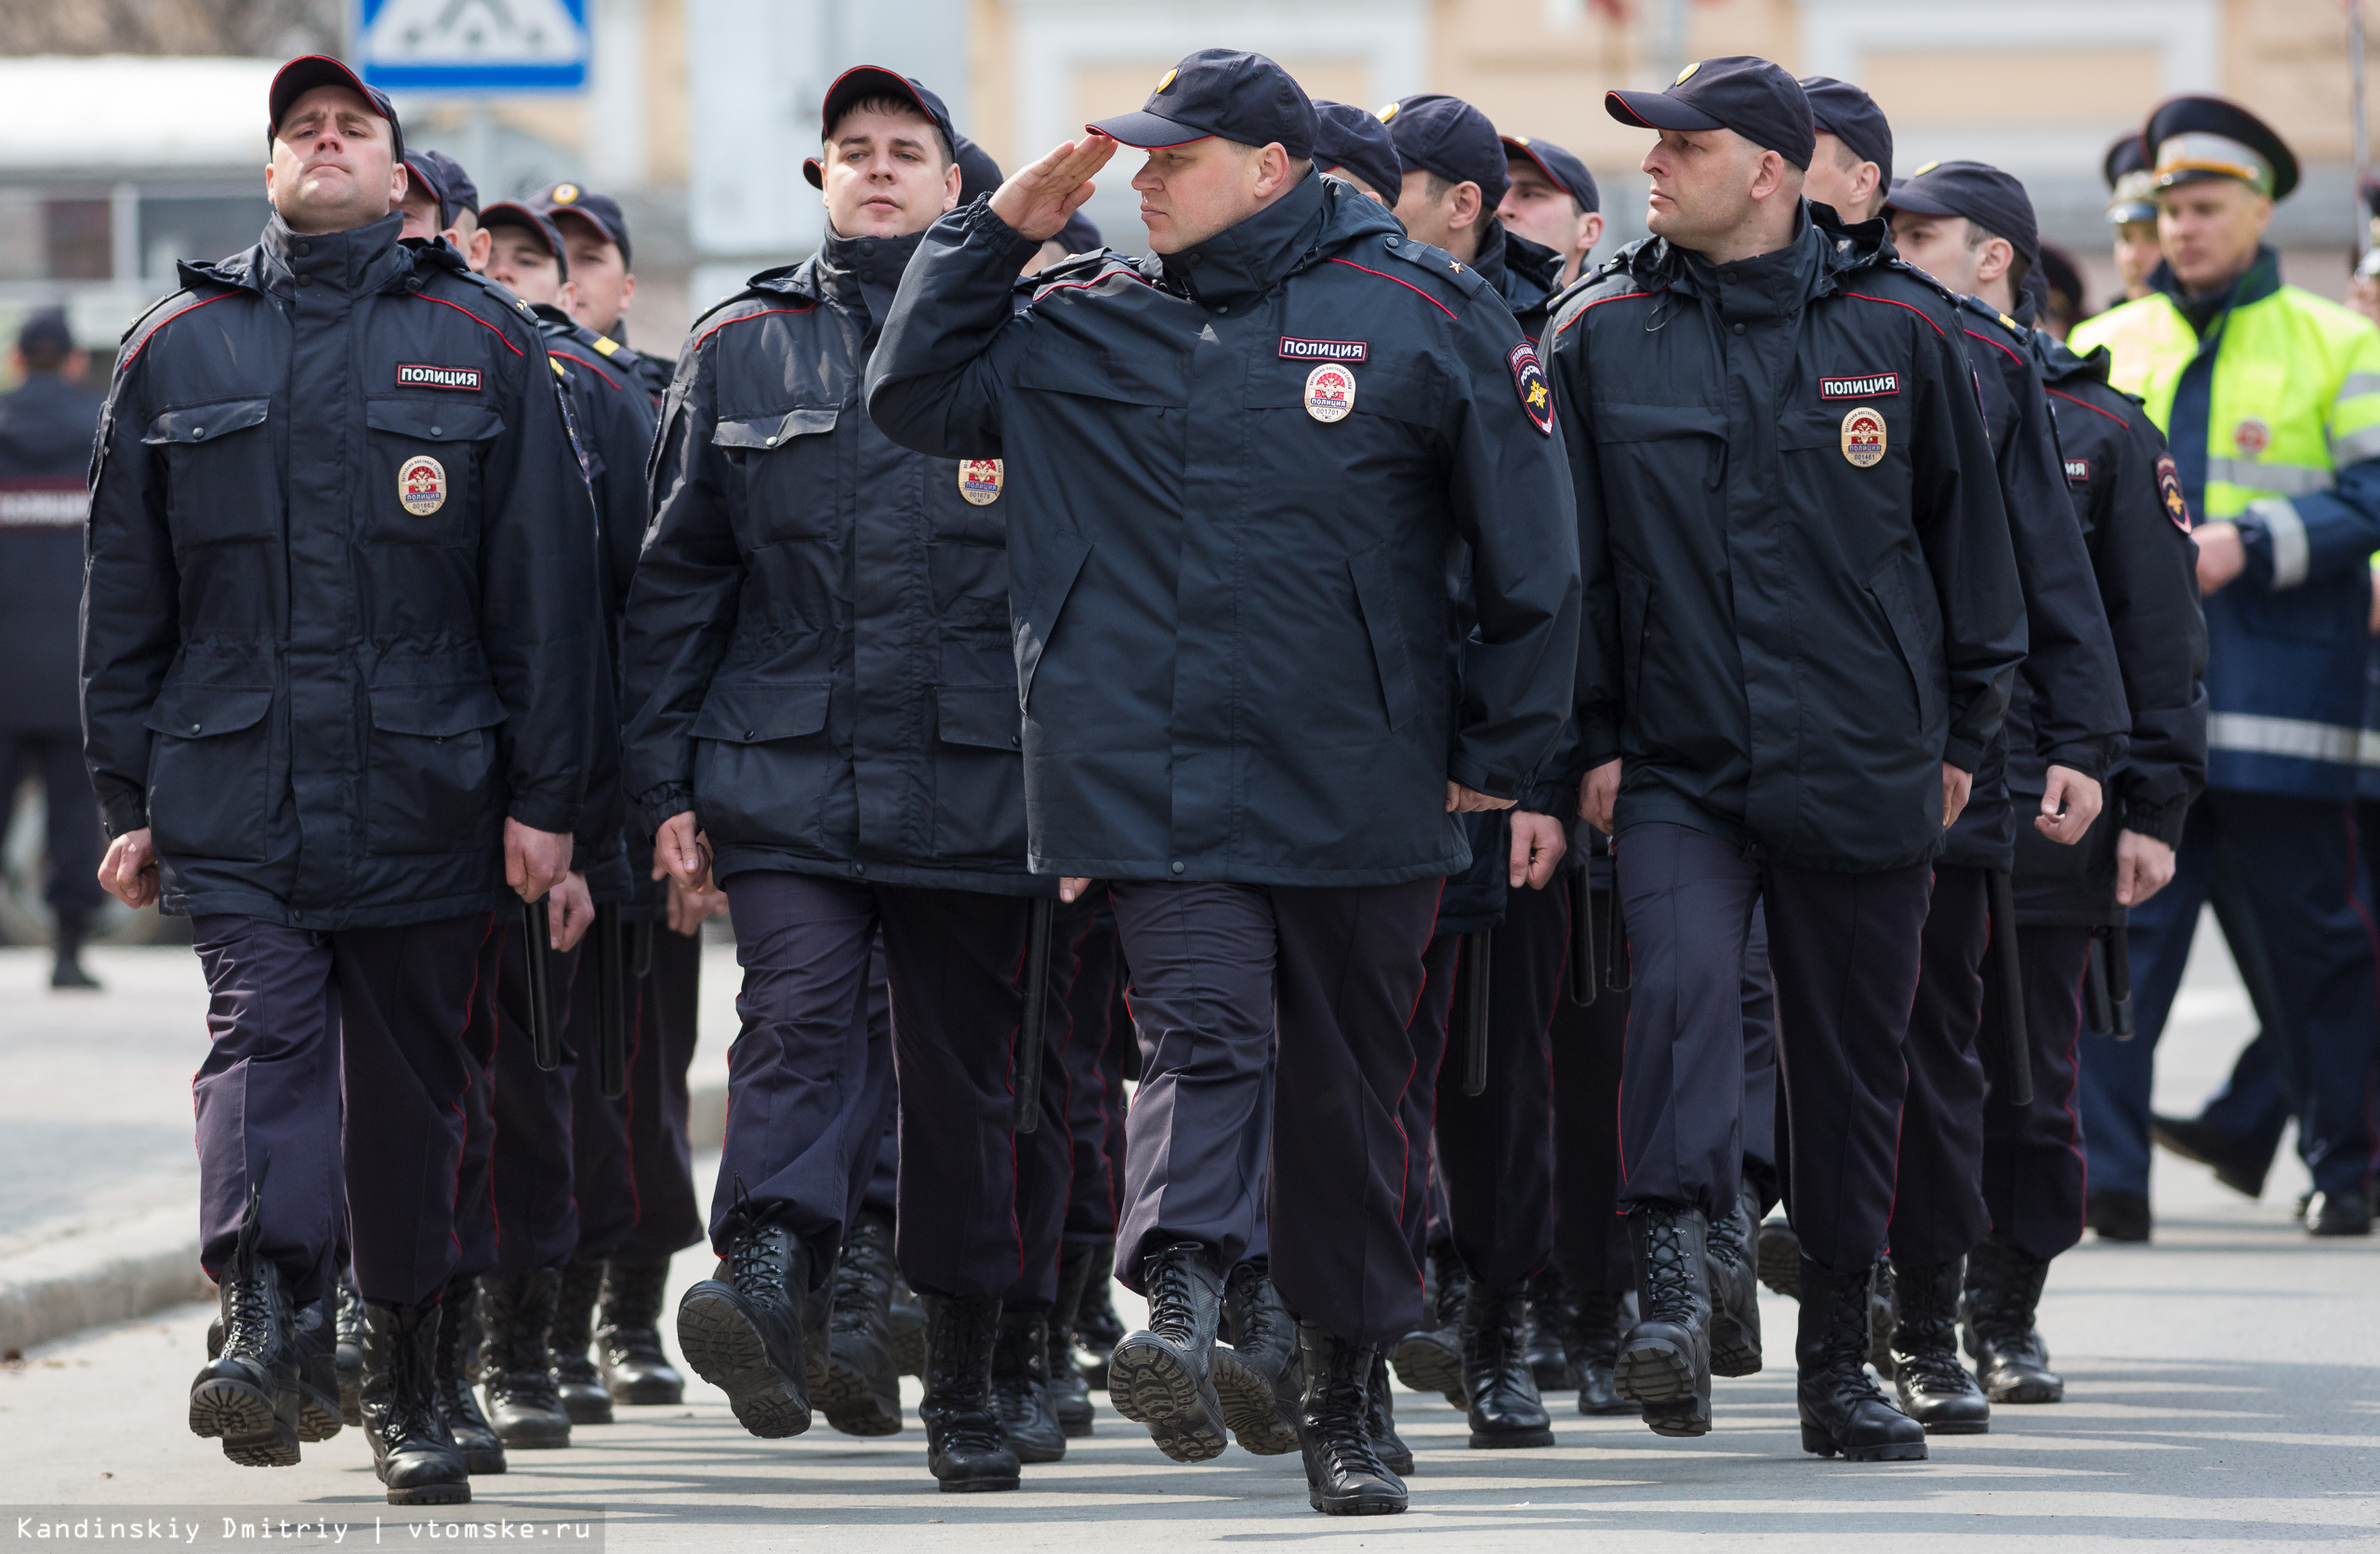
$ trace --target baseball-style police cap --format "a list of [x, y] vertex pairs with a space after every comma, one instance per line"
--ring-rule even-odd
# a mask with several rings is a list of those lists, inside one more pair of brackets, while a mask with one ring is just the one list
[[1500, 205], [1510, 185], [1503, 142], [1486, 115], [1468, 102], [1446, 94], [1419, 94], [1399, 100], [1380, 110], [1405, 169], [1423, 169], [1454, 183], [1469, 181], [1479, 185], [1484, 206], [1491, 211]]
[[535, 209], [551, 219], [558, 229], [564, 215], [585, 219], [620, 250], [623, 267], [631, 267], [631, 249], [627, 220], [616, 200], [571, 181], [562, 181], [542, 191], [526, 202]]
[[961, 134], [955, 143], [955, 158], [960, 172], [961, 185], [959, 199], [961, 205], [972, 204], [977, 197], [994, 193], [1005, 179], [998, 162], [977, 143]]
[[1324, 170], [1342, 169], [1394, 203], [1401, 185], [1403, 166], [1399, 153], [1386, 126], [1374, 113], [1355, 105], [1317, 99], [1312, 103], [1317, 125], [1314, 147], [1314, 163]]
[[2103, 178], [2111, 194], [2106, 208], [2109, 223], [2117, 224], [2154, 220], [2158, 214], [2154, 199], [2155, 177], [2142, 137], [2136, 132], [2119, 137], [2108, 149], [2102, 159]]
[[2278, 200], [2292, 193], [2299, 182], [2299, 167], [2294, 153], [2274, 131], [2253, 113], [2230, 101], [2212, 97], [2181, 97], [2169, 100], [2153, 111], [2143, 134], [2159, 190], [2215, 177], [2234, 178]]
[[1599, 211], [1599, 191], [1592, 174], [1583, 163], [1567, 150], [1542, 139], [1525, 136], [1503, 136], [1501, 139], [1509, 155], [1526, 156], [1551, 181], [1567, 192], [1576, 200], [1581, 212]]
[[2020, 181], [2003, 171], [1972, 160], [1928, 163], [1892, 187], [1884, 209], [1935, 216], [1963, 218], [2009, 242], [2030, 268], [2038, 265], [2041, 252], [2036, 218], [2029, 194]]
[[[917, 81], [882, 67], [856, 66], [843, 72], [829, 87], [821, 104], [821, 142], [830, 139], [840, 119], [854, 105], [868, 99], [886, 98], [913, 104], [939, 130], [945, 149], [956, 163], [959, 138], [945, 106], [938, 96]], [[813, 187], [823, 188], [823, 167], [818, 158], [804, 159], [803, 175]]]
[[1861, 160], [1877, 166], [1887, 186], [1891, 182], [1894, 144], [1888, 120], [1869, 93], [1856, 86], [1829, 76], [1814, 75], [1799, 81], [1809, 103], [1814, 130], [1832, 134]]
[[1188, 55], [1160, 78], [1143, 109], [1088, 125], [1087, 129], [1137, 149], [1160, 149], [1211, 137], [1258, 147], [1278, 141], [1293, 160], [1314, 157], [1317, 117], [1304, 91], [1284, 68], [1261, 54], [1209, 47]]
[[1815, 144], [1815, 130], [1807, 98], [1799, 83], [1776, 63], [1752, 56], [1725, 56], [1688, 63], [1669, 87], [1659, 92], [1615, 89], [1606, 92], [1606, 111], [1618, 122], [1657, 129], [1699, 131], [1726, 128], [1806, 171]]
[[404, 160], [402, 126], [388, 94], [365, 83], [361, 76], [339, 60], [325, 55], [309, 55], [291, 60], [277, 72], [269, 90], [268, 146], [271, 142], [291, 104], [311, 88], [327, 85], [349, 88], [360, 95], [378, 116], [389, 122], [393, 153], [398, 161]]
[[553, 220], [542, 212], [522, 202], [505, 201], [488, 205], [478, 214], [482, 229], [490, 229], [508, 225], [528, 229], [536, 232], [555, 259], [562, 279], [568, 280], [567, 249]]
[[441, 228], [452, 226], [463, 209], [478, 213], [480, 200], [476, 187], [458, 162], [440, 152], [426, 149], [410, 152], [403, 157], [409, 172], [438, 203]]
[[17, 338], [16, 348], [27, 357], [61, 356], [74, 350], [74, 340], [64, 309], [59, 305], [35, 310], [25, 318]]

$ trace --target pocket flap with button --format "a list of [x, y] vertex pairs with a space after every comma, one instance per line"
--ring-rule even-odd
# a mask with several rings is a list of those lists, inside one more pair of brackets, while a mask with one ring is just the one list
[[815, 735], [826, 726], [833, 686], [827, 681], [805, 682], [714, 682], [692, 728], [692, 737], [734, 743], [757, 743]]
[[211, 737], [249, 728], [264, 718], [271, 705], [273, 694], [270, 688], [236, 688], [197, 684], [165, 685], [152, 707], [146, 724], [151, 730], [185, 738]]
[[778, 447], [798, 437], [830, 433], [839, 422], [840, 407], [797, 407], [759, 417], [717, 421], [712, 439], [714, 445], [729, 448], [765, 450]]
[[164, 412], [152, 418], [141, 441], [147, 445], [195, 445], [263, 424], [269, 418], [270, 398], [253, 398], [182, 407]]
[[491, 684], [382, 684], [368, 689], [374, 726], [381, 732], [425, 737], [445, 737], [500, 724], [508, 716], [500, 697]]
[[1029, 352], [1019, 365], [1015, 381], [1018, 389], [1047, 391], [1144, 406], [1180, 407], [1188, 403], [1178, 363], [1171, 357], [1149, 357], [1129, 352], [1080, 354], [1051, 346]]
[[1721, 411], [1700, 405], [1672, 405], [1598, 402], [1592, 406], [1591, 418], [1595, 438], [1602, 443], [1630, 443], [1693, 436], [1727, 437], [1729, 431], [1727, 419]]
[[1013, 684], [987, 685], [943, 685], [938, 690], [939, 736], [944, 743], [1005, 750], [1020, 749], [1023, 717]]
[[449, 398], [435, 402], [385, 399], [370, 400], [366, 406], [366, 422], [369, 429], [432, 442], [477, 441], [494, 438], [504, 430], [500, 416], [493, 406], [460, 403]]

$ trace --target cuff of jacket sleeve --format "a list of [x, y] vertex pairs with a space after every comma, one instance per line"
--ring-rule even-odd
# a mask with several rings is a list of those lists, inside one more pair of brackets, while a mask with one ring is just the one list
[[507, 809], [509, 817], [533, 830], [558, 834], [576, 832], [581, 805], [531, 795], [514, 797]]
[[993, 245], [1005, 246], [1012, 255], [1012, 265], [1020, 269], [1024, 260], [1041, 246], [1042, 240], [1030, 239], [1015, 230], [992, 210], [989, 194], [985, 194], [959, 213], [969, 232], [980, 233]]
[[2103, 742], [2090, 741], [2057, 745], [2043, 753], [2044, 764], [2066, 767], [2102, 783], [2110, 764], [2108, 750]]
[[2176, 801], [2159, 806], [2138, 806], [2127, 804], [2123, 808], [2122, 829], [2155, 838], [2177, 849], [2183, 835], [2188, 806], [2187, 801]]
[[1946, 746], [1942, 758], [1943, 762], [1971, 775], [1978, 769], [1984, 754], [1982, 746], [1967, 739], [1953, 737], [1946, 740]]
[[1475, 761], [1458, 752], [1450, 758], [1448, 773], [1449, 779], [1474, 791], [1490, 797], [1518, 800], [1523, 797], [1524, 785], [1491, 770]]
[[2306, 582], [2310, 569], [2310, 546], [2304, 520], [2289, 499], [2276, 497], [2254, 499], [2236, 522], [2248, 557], [2248, 579], [2259, 586], [2276, 591], [2294, 588]]
[[1576, 780], [1566, 772], [1555, 774], [1527, 788], [1517, 804], [1520, 809], [1566, 819], [1575, 818], [1578, 805], [1578, 786]]
[[139, 800], [128, 794], [107, 800], [102, 808], [103, 824], [110, 842], [131, 831], [147, 828], [150, 824], [145, 806]]
[[679, 814], [693, 810], [694, 806], [690, 786], [682, 783], [670, 783], [656, 787], [639, 796], [636, 806], [641, 824], [641, 839], [647, 847], [662, 825]]
[[1581, 775], [1620, 757], [1621, 753], [1620, 731], [1617, 724], [1581, 719], [1579, 738], [1573, 759], [1573, 768]]

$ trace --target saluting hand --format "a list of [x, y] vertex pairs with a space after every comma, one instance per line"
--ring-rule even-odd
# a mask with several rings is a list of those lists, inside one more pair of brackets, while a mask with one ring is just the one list
[[1118, 143], [1108, 137], [1093, 133], [1079, 141], [1065, 141], [1038, 161], [1009, 177], [990, 199], [991, 211], [1021, 235], [1040, 242], [1055, 236], [1096, 189], [1089, 180], [1113, 155]]
[[160, 895], [159, 873], [150, 829], [145, 827], [121, 834], [112, 842], [97, 875], [103, 889], [135, 910], [152, 904]]

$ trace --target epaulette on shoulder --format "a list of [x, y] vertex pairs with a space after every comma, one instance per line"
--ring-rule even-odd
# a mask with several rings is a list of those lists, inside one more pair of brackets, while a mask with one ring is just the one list
[[1952, 302], [1962, 312], [1976, 315], [1997, 324], [2013, 338], [2021, 341], [2029, 337], [2030, 331], [2016, 320], [1990, 306], [1978, 298], [1964, 294], [1953, 294]]
[[1453, 286], [1465, 298], [1476, 298], [1492, 290], [1488, 282], [1474, 267], [1459, 261], [1444, 249], [1406, 237], [1388, 235], [1382, 239], [1383, 253], [1390, 258], [1399, 259]]
[[1017, 289], [1036, 299], [1054, 288], [1084, 289], [1113, 274], [1128, 274], [1145, 283], [1148, 278], [1134, 257], [1105, 247], [1065, 258], [1027, 277], [1020, 277]]
[[458, 271], [445, 270], [442, 266], [442, 272], [460, 283], [475, 287], [494, 303], [499, 312], [511, 314], [533, 337], [541, 335], [540, 324], [532, 307], [500, 283], [483, 274], [465, 269]]

